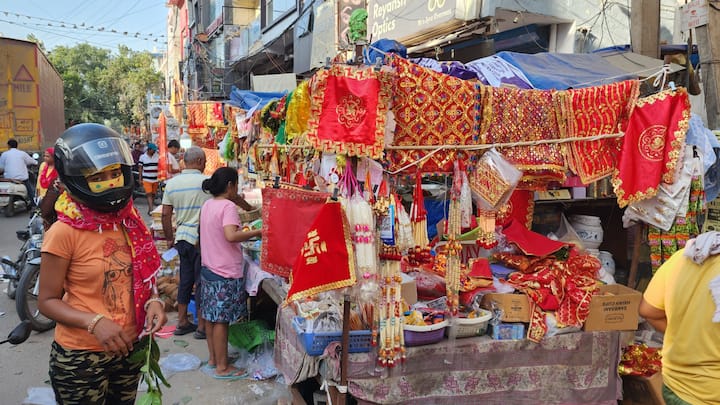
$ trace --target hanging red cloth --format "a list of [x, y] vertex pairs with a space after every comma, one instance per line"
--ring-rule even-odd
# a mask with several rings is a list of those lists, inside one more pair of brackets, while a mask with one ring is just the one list
[[167, 120], [164, 112], [161, 112], [158, 119], [158, 131], [157, 144], [159, 149], [158, 166], [158, 180], [162, 181], [163, 180], [167, 179], [167, 132]]
[[676, 90], [666, 90], [645, 98], [639, 99], [629, 119], [625, 134], [617, 168], [614, 173], [612, 181], [619, 206], [624, 207], [630, 203], [653, 197], [656, 193], [661, 181], [673, 184], [675, 169], [685, 143], [685, 137], [688, 129], [690, 113], [690, 103], [687, 91], [683, 87]]
[[[568, 90], [566, 99], [567, 105], [567, 136], [571, 138], [580, 137], [589, 137], [597, 135], [619, 133], [628, 120], [639, 93], [639, 83], [636, 79], [599, 86], [595, 86], [579, 89]], [[568, 164], [571, 170], [578, 175], [584, 184], [589, 184], [611, 174], [617, 165], [617, 161], [622, 143], [621, 138], [609, 138], [592, 141], [578, 141], [569, 143], [567, 153]]]
[[[392, 108], [396, 124], [393, 145], [410, 146], [468, 145], [474, 143], [473, 136], [477, 134], [480, 120], [479, 116], [480, 110], [479, 94], [473, 83], [420, 66], [396, 55], [391, 55], [390, 64], [396, 69], [397, 80], [393, 88], [393, 103]], [[453, 151], [435, 151], [424, 163], [421, 170], [426, 173], [443, 172], [450, 173], [453, 169]], [[390, 164], [390, 171], [396, 170], [429, 154], [430, 151], [416, 150], [388, 150], [387, 155]], [[466, 153], [461, 151], [456, 154], [461, 157], [466, 157]]]
[[341, 204], [337, 201], [329, 201], [322, 206], [308, 230], [304, 235], [300, 249], [293, 266], [290, 278], [290, 286], [286, 302], [294, 301], [327, 291], [354, 285], [356, 281], [352, 240], [350, 236], [350, 226]]
[[372, 68], [360, 68], [352, 66], [333, 65], [330, 69], [319, 70], [314, 76], [311, 89], [311, 108], [307, 137], [316, 149], [326, 152], [346, 154], [350, 156], [361, 156], [377, 159], [383, 155], [385, 127], [390, 100], [391, 82], [388, 73], [377, 72]]
[[263, 224], [261, 262], [265, 271], [287, 278], [290, 274], [296, 259], [301, 249], [306, 236], [309, 229], [320, 210], [331, 194], [314, 192], [298, 189], [287, 189], [263, 188], [262, 193], [262, 214]]

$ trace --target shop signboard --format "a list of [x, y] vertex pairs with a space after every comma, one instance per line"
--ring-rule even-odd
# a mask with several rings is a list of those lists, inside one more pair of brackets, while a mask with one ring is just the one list
[[681, 21], [681, 26], [683, 31], [702, 26], [708, 24], [708, 14], [709, 10], [706, 0], [692, 0], [686, 4], [679, 6]]
[[402, 41], [437, 29], [442, 26], [453, 25], [460, 25], [466, 21], [477, 19], [481, 0], [370, 0], [367, 7], [368, 13], [368, 33], [373, 39], [386, 38]]

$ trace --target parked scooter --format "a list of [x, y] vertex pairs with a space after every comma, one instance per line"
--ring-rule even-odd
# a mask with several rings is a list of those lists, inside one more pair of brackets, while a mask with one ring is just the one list
[[[28, 190], [22, 181], [4, 178], [0, 177], [0, 208], [3, 209], [5, 217], [12, 217], [19, 211], [29, 211], [32, 206], [34, 196], [28, 194]], [[30, 181], [34, 184], [36, 177], [35, 170], [29, 170]], [[39, 158], [39, 154], [35, 153], [31, 156], [35, 159]]]
[[[30, 221], [26, 230], [17, 231], [18, 237], [22, 240], [27, 237], [23, 245], [19, 261], [7, 263], [7, 258], [2, 259], [3, 267], [8, 266], [12, 263], [12, 269], [8, 272], [14, 275], [11, 279], [11, 283], [16, 282], [15, 300], [17, 313], [21, 320], [30, 322], [34, 330], [41, 332], [54, 328], [55, 322], [41, 314], [38, 308], [38, 302], [37, 298], [39, 293], [40, 277], [41, 249], [44, 233], [43, 221], [39, 209], [36, 209]], [[9, 269], [4, 269], [7, 274]]]
[[0, 344], [9, 343], [15, 345], [21, 344], [26, 341], [29, 337], [32, 331], [31, 325], [29, 321], [23, 321], [13, 329], [5, 340], [0, 341]]
[[4, 278], [9, 280], [7, 290], [8, 298], [15, 299], [17, 286], [28, 261], [32, 259], [40, 257], [40, 250], [43, 238], [43, 221], [38, 208], [33, 214], [26, 228], [16, 231], [16, 237], [22, 242], [17, 259], [14, 261], [8, 256], [3, 256], [0, 260]]

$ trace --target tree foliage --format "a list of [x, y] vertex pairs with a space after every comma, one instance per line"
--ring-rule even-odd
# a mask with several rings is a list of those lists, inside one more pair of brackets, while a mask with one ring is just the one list
[[79, 122], [113, 122], [126, 126], [141, 123], [147, 110], [146, 97], [147, 92], [157, 93], [161, 88], [163, 77], [153, 66], [153, 58], [148, 51], [138, 52], [124, 46], [120, 46], [116, 55], [107, 50], [86, 44], [79, 44], [72, 47], [59, 46], [53, 49], [48, 58], [63, 78], [65, 98], [65, 115], [67, 119]]

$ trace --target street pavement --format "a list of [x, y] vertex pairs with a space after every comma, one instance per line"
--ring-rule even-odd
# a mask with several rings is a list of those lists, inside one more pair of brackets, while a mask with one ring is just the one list
[[[263, 381], [256, 381], [251, 379], [232, 381], [217, 380], [199, 369], [193, 371], [181, 372], [170, 376], [169, 381], [172, 387], [163, 389], [163, 403], [168, 405], [203, 404], [220, 404], [224, 405], [239, 404], [289, 404], [290, 395], [286, 386], [274, 379]], [[53, 337], [53, 331], [41, 333], [33, 332], [26, 342], [16, 346], [4, 343], [0, 348], [0, 405], [22, 404], [28, 394], [28, 389], [35, 387], [50, 387], [47, 374], [49, 353]], [[175, 336], [165, 339], [157, 339], [162, 357], [175, 353], [189, 353], [207, 361], [207, 350], [206, 341], [194, 339], [191, 334], [181, 336]], [[0, 256], [8, 255], [15, 260], [20, 244], [15, 236], [15, 230], [25, 228], [29, 218], [27, 214], [20, 213], [11, 219], [0, 215]], [[0, 283], [0, 337], [6, 336], [19, 321], [15, 308], [15, 302], [6, 296], [6, 283]], [[145, 201], [137, 198], [136, 204], [149, 225], [150, 223]], [[176, 325], [177, 313], [169, 313], [168, 325]]]

